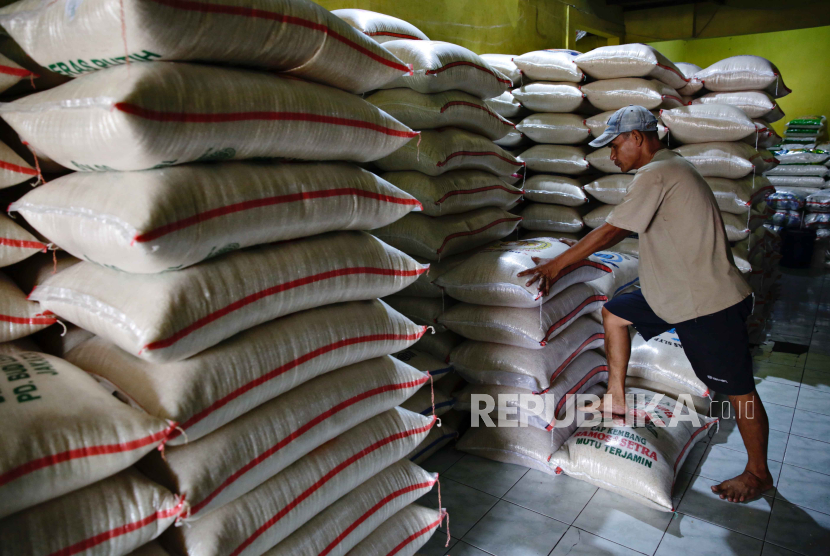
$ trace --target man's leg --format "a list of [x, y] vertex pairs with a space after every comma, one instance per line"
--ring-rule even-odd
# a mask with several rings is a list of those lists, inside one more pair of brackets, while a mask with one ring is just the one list
[[[627, 406], [625, 400], [625, 381], [631, 350], [631, 340], [628, 327], [633, 323], [615, 315], [603, 307], [602, 312], [605, 337], [605, 346], [609, 376], [607, 395], [611, 397], [611, 410], [613, 414], [624, 415], [627, 411]], [[597, 409], [602, 412], [605, 406], [604, 400]]]

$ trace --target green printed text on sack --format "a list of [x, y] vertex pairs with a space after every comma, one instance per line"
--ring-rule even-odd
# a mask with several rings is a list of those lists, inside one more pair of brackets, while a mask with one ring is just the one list
[[148, 62], [163, 58], [162, 55], [145, 50], [137, 53], [132, 53], [126, 56], [85, 60], [83, 59], [70, 60], [63, 62], [57, 62], [48, 66], [49, 69], [57, 73], [70, 77], [74, 77], [86, 73], [106, 68], [125, 64], [127, 60], [138, 62]]

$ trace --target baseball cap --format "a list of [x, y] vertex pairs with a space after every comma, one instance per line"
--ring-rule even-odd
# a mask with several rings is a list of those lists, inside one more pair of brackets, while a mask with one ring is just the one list
[[617, 110], [607, 121], [607, 126], [603, 134], [589, 144], [593, 147], [601, 147], [606, 145], [612, 141], [620, 134], [636, 130], [643, 131], [657, 131], [657, 119], [649, 110], [641, 106], [632, 105]]

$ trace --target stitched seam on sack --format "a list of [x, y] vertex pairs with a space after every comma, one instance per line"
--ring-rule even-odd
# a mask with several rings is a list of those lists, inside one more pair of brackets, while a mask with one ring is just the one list
[[479, 234], [499, 224], [506, 222], [518, 222], [522, 220], [521, 216], [515, 218], [504, 218], [496, 220], [480, 228], [473, 230], [451, 234], [445, 237], [441, 246], [437, 249], [437, 253], [441, 253], [450, 241], [459, 237], [464, 237]]
[[57, 110], [98, 108], [107, 110], [111, 110], [115, 106], [116, 102], [114, 98], [108, 97], [84, 97], [84, 98], [64, 100], [60, 101], [43, 102], [33, 105], [18, 105], [14, 103], [0, 103], [0, 112], [21, 113], [32, 113], [45, 112]]
[[520, 190], [511, 190], [501, 185], [493, 185], [491, 186], [485, 186], [466, 190], [458, 189], [452, 190], [448, 192], [433, 204], [441, 204], [450, 197], [458, 195], [463, 195], [479, 193], [499, 189], [511, 194], [520, 195], [524, 193]]
[[61, 288], [53, 286], [37, 286], [29, 295], [30, 300], [42, 303], [51, 301], [66, 304], [95, 314], [95, 316], [131, 334], [136, 341], [140, 340], [140, 328], [124, 313], [90, 295], [80, 293], [68, 288]]
[[450, 154], [442, 161], [437, 162], [435, 166], [441, 167], [445, 166], [452, 159], [459, 156], [493, 156], [509, 164], [520, 167], [526, 166], [521, 162], [511, 160], [493, 151], [458, 151]]
[[90, 209], [67, 207], [58, 207], [42, 205], [37, 205], [26, 202], [16, 202], [11, 204], [8, 210], [10, 212], [21, 212], [28, 211], [37, 214], [54, 214], [63, 216], [80, 218], [104, 224], [111, 227], [125, 239], [130, 239], [137, 234], [137, 229], [125, 221], [115, 216], [103, 213], [97, 213]]

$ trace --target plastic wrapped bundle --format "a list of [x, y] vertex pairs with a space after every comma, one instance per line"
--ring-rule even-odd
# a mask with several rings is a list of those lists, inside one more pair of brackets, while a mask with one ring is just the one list
[[581, 231], [585, 225], [581, 213], [573, 207], [536, 203], [529, 203], [520, 214], [522, 218], [521, 226], [525, 229], [539, 231], [577, 233]]
[[543, 174], [538, 174], [528, 178], [524, 183], [524, 198], [534, 202], [576, 207], [586, 204], [589, 200], [585, 193], [581, 184], [578, 180], [563, 176]]
[[568, 113], [582, 111], [590, 109], [590, 105], [578, 84], [566, 82], [533, 82], [512, 91], [513, 97], [529, 110], [546, 113]]
[[404, 39], [411, 40], [429, 40], [427, 36], [415, 26], [403, 20], [385, 14], [359, 9], [341, 9], [330, 12], [343, 20], [354, 28], [381, 44], [386, 42]]
[[581, 144], [587, 142], [591, 134], [590, 129], [586, 126], [584, 117], [580, 115], [567, 113], [540, 113], [526, 117], [515, 128], [536, 143], [549, 144]]
[[579, 83], [586, 78], [575, 62], [575, 58], [582, 53], [572, 50], [550, 49], [530, 52], [514, 58], [514, 62], [524, 74], [534, 81], [569, 82]]
[[681, 106], [670, 110], [661, 110], [660, 117], [663, 124], [668, 128], [671, 139], [685, 143], [704, 143], [716, 141], [738, 141], [756, 133], [756, 127], [753, 121], [737, 107], [726, 105], [704, 105]]
[[520, 157], [529, 170], [540, 172], [570, 175], [579, 175], [588, 172], [590, 166], [586, 158], [587, 154], [584, 147], [561, 145], [536, 145], [523, 152]]
[[512, 81], [514, 86], [518, 85], [522, 80], [522, 74], [520, 70], [513, 60], [517, 56], [506, 54], [482, 54], [479, 56], [493, 68]]
[[738, 55], [721, 60], [700, 71], [695, 75], [708, 91], [733, 91], [764, 90], [775, 98], [780, 98], [788, 94], [792, 91], [786, 87], [776, 66], [768, 60], [758, 56], [746, 55]]
[[589, 102], [598, 109], [606, 111], [617, 110], [633, 104], [639, 105], [649, 109], [670, 109], [678, 107], [684, 104], [677, 91], [660, 81], [636, 78], [619, 78], [592, 82], [581, 87]]
[[575, 61], [579, 68], [592, 77], [602, 80], [631, 77], [649, 77], [659, 80], [674, 89], [684, 87], [689, 81], [678, 68], [672, 62], [653, 47], [643, 44], [626, 44], [600, 47], [578, 56]]

